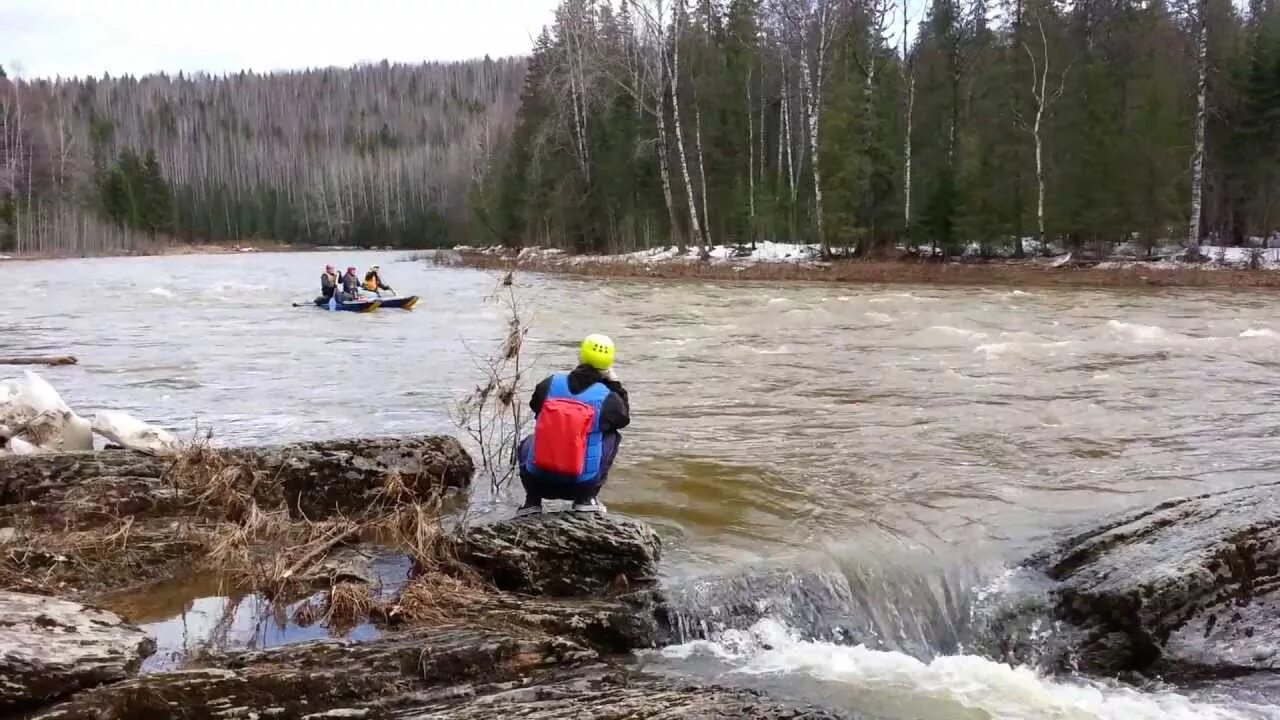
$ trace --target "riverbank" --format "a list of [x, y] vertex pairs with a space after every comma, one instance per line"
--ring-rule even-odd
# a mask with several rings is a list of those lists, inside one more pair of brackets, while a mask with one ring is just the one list
[[305, 244], [297, 244], [268, 240], [254, 241], [249, 243], [223, 244], [184, 243], [170, 244], [160, 243], [143, 247], [103, 251], [86, 254], [64, 253], [0, 253], [0, 262], [69, 259], [92, 257], [154, 257], [251, 254], [256, 253], [301, 253], [331, 251], [350, 251], [354, 252], [403, 250], [408, 256], [418, 259], [433, 251], [420, 249], [383, 247], [328, 246]]
[[519, 270], [575, 277], [771, 282], [776, 281], [809, 281], [859, 284], [930, 284], [955, 286], [1120, 288], [1133, 287], [1192, 287], [1238, 289], [1280, 289], [1280, 250], [1251, 251], [1243, 248], [1205, 248], [1207, 259], [1199, 263], [1185, 262], [1166, 252], [1148, 259], [1122, 256], [1101, 260], [1081, 260], [1068, 254], [1020, 259], [969, 257], [946, 259], [904, 255], [897, 259], [844, 259], [820, 260], [811, 246], [766, 243], [756, 252], [718, 246], [707, 259], [699, 259], [691, 251], [683, 256], [668, 249], [607, 256], [573, 256], [557, 250], [529, 248], [516, 252], [493, 248], [456, 247], [456, 262], [465, 267], [495, 270]]
[[314, 247], [294, 245], [275, 241], [255, 242], [247, 244], [231, 244], [227, 245], [182, 243], [174, 244], [157, 243], [150, 246], [99, 251], [89, 254], [61, 253], [0, 253], [0, 262], [9, 261], [52, 260], [91, 257], [148, 257], [210, 255], [227, 255], [245, 253], [272, 252], [303, 252], [318, 249]]
[[[634, 649], [661, 647], [678, 639], [667, 600], [656, 585], [662, 542], [651, 527], [622, 516], [565, 512], [468, 527], [441, 506], [446, 491], [469, 486], [473, 461], [452, 437], [358, 440], [221, 451], [195, 446], [167, 459], [128, 451], [0, 457], [0, 558], [0, 613], [12, 620], [0, 628], [0, 639], [10, 650], [0, 658], [0, 710], [43, 719], [154, 717], [378, 717], [389, 707], [453, 717], [487, 717], [499, 705], [535, 718], [612, 716], [841, 718], [841, 714], [774, 700], [753, 691], [647, 673], [628, 657]], [[201, 565], [267, 604], [259, 621], [323, 628], [322, 640], [242, 649], [210, 645], [171, 657], [159, 668], [144, 665], [165, 640], [130, 622], [130, 601]], [[376, 548], [404, 554], [413, 567], [390, 593], [354, 559]], [[139, 547], [175, 550], [173, 558], [133, 557]], [[214, 622], [233, 627], [234, 616]], [[742, 620], [756, 622], [762, 609]]]

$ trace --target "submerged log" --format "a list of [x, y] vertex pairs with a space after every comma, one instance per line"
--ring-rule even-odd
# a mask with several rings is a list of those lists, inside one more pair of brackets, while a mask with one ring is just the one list
[[0, 710], [37, 706], [89, 687], [122, 680], [137, 672], [143, 658], [154, 650], [154, 643], [142, 632], [111, 613], [64, 600], [0, 591]]
[[661, 548], [660, 538], [648, 525], [620, 516], [611, 514], [563, 512], [538, 515], [469, 528], [461, 539], [458, 558], [478, 569], [501, 590], [545, 596], [578, 597], [647, 584], [655, 579]]
[[[74, 523], [88, 515], [171, 513], [193, 500], [174, 488], [203, 492], [222, 466], [240, 474], [240, 484], [263, 507], [286, 506], [294, 516], [315, 519], [362, 512], [386, 494], [390, 479], [401, 490], [426, 498], [448, 488], [467, 488], [474, 470], [472, 460], [456, 439], [442, 435], [402, 439], [337, 440], [245, 449], [194, 450], [176, 460], [123, 450], [0, 458], [0, 507], [35, 502], [27, 511], [58, 521]], [[192, 460], [191, 454], [204, 452], [209, 456]]]
[[74, 356], [43, 356], [21, 357], [0, 357], [0, 365], [33, 365], [56, 366], [74, 365], [78, 363], [78, 359]]
[[1055, 613], [1078, 631], [1074, 653], [1081, 668], [1092, 673], [1112, 674], [1130, 671], [1219, 676], [1280, 669], [1280, 482], [1171, 501], [1071, 538], [1032, 562], [1060, 584], [1055, 593]]

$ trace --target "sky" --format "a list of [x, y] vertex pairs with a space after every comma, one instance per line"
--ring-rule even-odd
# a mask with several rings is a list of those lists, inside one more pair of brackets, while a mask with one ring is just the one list
[[543, 26], [551, 23], [555, 0], [0, 0], [0, 62], [8, 72], [25, 78], [188, 71], [204, 71], [216, 74], [241, 70], [265, 71], [383, 61], [453, 60], [526, 54]]

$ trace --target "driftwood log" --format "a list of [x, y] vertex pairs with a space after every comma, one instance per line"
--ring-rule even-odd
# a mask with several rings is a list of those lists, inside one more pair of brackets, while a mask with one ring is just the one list
[[74, 365], [78, 363], [78, 359], [74, 356], [43, 356], [21, 357], [0, 357], [0, 365], [34, 365], [55, 366]]
[[[249, 483], [256, 501], [265, 506], [286, 505], [295, 516], [317, 519], [363, 511], [384, 493], [389, 477], [398, 476], [401, 485], [426, 498], [444, 489], [468, 487], [474, 470], [472, 460], [456, 439], [443, 435], [410, 438], [339, 440], [216, 451], [216, 460], [254, 475]], [[184, 485], [180, 473], [193, 470], [178, 460], [125, 450], [106, 450], [92, 453], [66, 453], [0, 458], [0, 513], [7, 506], [29, 504], [22, 512], [49, 515], [51, 520], [74, 523], [86, 515], [172, 515], [186, 499], [174, 489]]]

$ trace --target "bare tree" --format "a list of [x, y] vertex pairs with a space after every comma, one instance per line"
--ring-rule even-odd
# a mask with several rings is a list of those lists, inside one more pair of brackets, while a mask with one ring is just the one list
[[831, 11], [831, 0], [775, 0], [774, 5], [795, 39], [795, 52], [801, 75], [803, 99], [802, 105], [806, 122], [810, 165], [814, 184], [815, 226], [822, 255], [827, 258], [831, 254], [829, 240], [825, 233], [820, 155], [821, 116], [824, 103], [824, 93], [833, 15]]
[[676, 141], [689, 209], [691, 234], [700, 243], [700, 256], [705, 257], [708, 252], [706, 238], [700, 223], [697, 202], [690, 175], [680, 111], [679, 83], [680, 79], [680, 41], [685, 13], [684, 0], [675, 0], [674, 16], [673, 21], [672, 58], [670, 67], [672, 110]]
[[1038, 61], [1030, 46], [1024, 43], [1023, 47], [1031, 62], [1032, 78], [1032, 96], [1035, 102], [1035, 114], [1033, 122], [1029, 125], [1022, 123], [1024, 129], [1031, 133], [1034, 143], [1035, 170], [1037, 186], [1037, 231], [1039, 245], [1043, 252], [1046, 247], [1046, 222], [1045, 217], [1046, 195], [1046, 181], [1043, 157], [1043, 122], [1047, 111], [1063, 95], [1067, 73], [1065, 68], [1060, 75], [1057, 89], [1051, 92], [1048, 87], [1050, 72], [1050, 52], [1042, 17], [1036, 12], [1035, 17], [1041, 42], [1041, 59]]
[[912, 205], [912, 164], [913, 154], [912, 141], [916, 78], [914, 64], [910, 51], [909, 26], [909, 17], [907, 0], [902, 0], [901, 8], [902, 14], [902, 33], [900, 38], [902, 57], [901, 67], [905, 88], [904, 138], [903, 167], [903, 230], [906, 236], [908, 246], [911, 247]]
[[1191, 189], [1190, 212], [1186, 253], [1187, 259], [1199, 259], [1202, 255], [1200, 248], [1203, 200], [1205, 146], [1207, 118], [1208, 77], [1208, 50], [1209, 16], [1207, 0], [1196, 0], [1195, 20], [1197, 31], [1197, 109], [1195, 119], [1195, 139], [1191, 162]]

